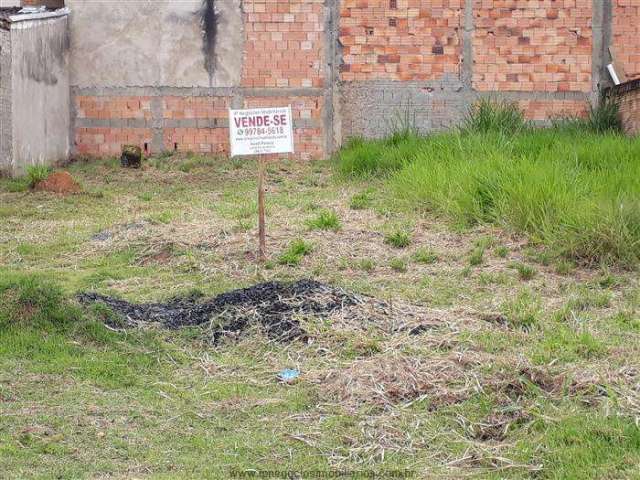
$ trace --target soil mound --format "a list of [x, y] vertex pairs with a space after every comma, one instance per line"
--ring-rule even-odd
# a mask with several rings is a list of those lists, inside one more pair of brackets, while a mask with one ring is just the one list
[[67, 194], [78, 193], [82, 190], [80, 186], [69, 173], [64, 171], [62, 172], [57, 172], [50, 175], [44, 180], [38, 183], [35, 187], [36, 190], [41, 191], [45, 191], [64, 195]]
[[153, 322], [158, 323], [167, 328], [176, 328], [209, 324], [212, 328], [212, 335], [214, 343], [222, 336], [238, 334], [253, 325], [261, 326], [269, 338], [281, 341], [287, 341], [306, 338], [306, 333], [300, 326], [299, 317], [309, 315], [325, 317], [362, 302], [360, 298], [339, 288], [329, 286], [313, 280], [302, 280], [294, 283], [266, 282], [247, 288], [230, 291], [207, 300], [195, 295], [176, 298], [164, 303], [133, 304], [123, 300], [94, 293], [83, 293], [78, 296], [79, 301], [84, 304], [102, 303], [124, 319], [128, 326], [138, 326], [145, 323]]

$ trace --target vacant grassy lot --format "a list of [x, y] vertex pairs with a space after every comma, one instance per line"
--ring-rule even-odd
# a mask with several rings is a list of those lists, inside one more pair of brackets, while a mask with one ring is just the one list
[[[379, 472], [408, 470], [417, 478], [637, 478], [640, 474], [640, 317], [640, 287], [636, 271], [629, 270], [639, 245], [619, 243], [614, 255], [590, 233], [584, 243], [571, 243], [569, 233], [578, 226], [564, 223], [564, 216], [591, 206], [580, 185], [588, 170], [613, 182], [587, 184], [604, 215], [599, 223], [588, 210], [589, 233], [620, 226], [633, 242], [639, 227], [637, 210], [622, 204], [619, 216], [606, 192], [618, 185], [622, 202], [638, 202], [638, 144], [605, 137], [600, 151], [608, 164], [584, 164], [584, 158], [602, 161], [592, 152], [601, 142], [588, 138], [586, 146], [561, 142], [545, 133], [502, 144], [493, 138], [438, 137], [432, 142], [413, 140], [422, 159], [394, 163], [392, 176], [345, 180], [328, 163], [272, 165], [269, 172], [268, 215], [269, 263], [257, 267], [254, 258], [256, 226], [255, 166], [251, 163], [195, 158], [151, 159], [141, 171], [121, 170], [114, 161], [77, 164], [69, 168], [86, 193], [65, 197], [39, 192], [20, 192], [20, 182], [0, 180], [0, 476], [4, 478], [230, 478], [234, 473], [262, 470]], [[400, 324], [405, 311], [419, 311], [425, 327], [409, 333], [374, 324], [344, 324], [302, 319], [312, 338], [287, 344], [270, 341], [258, 331], [213, 347], [196, 328], [171, 332], [155, 329], [115, 331], [103, 327], [104, 310], [81, 308], [72, 298], [78, 291], [98, 291], [134, 301], [162, 300], [197, 289], [208, 295], [270, 279], [287, 280], [311, 277], [396, 304]], [[541, 185], [553, 178], [566, 191], [566, 201], [507, 216], [514, 193], [506, 188], [528, 171]], [[524, 142], [535, 144], [541, 160], [556, 167], [552, 174], [540, 173], [521, 151]], [[486, 181], [479, 205], [468, 194], [476, 186], [453, 181], [477, 173]], [[477, 171], [465, 170], [462, 161], [475, 146], [486, 155]], [[300, 368], [300, 381], [290, 385], [278, 383], [276, 373], [283, 368]], [[373, 149], [405, 155], [402, 141]], [[558, 151], [573, 164], [573, 178], [561, 167]], [[532, 227], [539, 219], [560, 218], [561, 229], [549, 219], [545, 230]], [[624, 160], [630, 178], [611, 163]]]

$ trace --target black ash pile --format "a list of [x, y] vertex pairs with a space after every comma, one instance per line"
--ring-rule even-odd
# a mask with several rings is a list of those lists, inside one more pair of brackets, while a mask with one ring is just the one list
[[176, 298], [165, 303], [133, 304], [120, 299], [93, 293], [83, 293], [78, 296], [79, 301], [85, 305], [100, 303], [105, 305], [124, 320], [127, 326], [132, 327], [150, 323], [157, 323], [164, 327], [174, 329], [189, 326], [209, 326], [214, 344], [222, 337], [236, 336], [252, 326], [261, 326], [269, 338], [280, 341], [289, 341], [306, 338], [308, 334], [301, 328], [300, 321], [301, 316], [328, 317], [363, 303], [364, 298], [335, 287], [329, 286], [313, 280], [302, 280], [294, 283], [267, 282], [243, 289], [234, 290], [206, 300], [196, 295]]

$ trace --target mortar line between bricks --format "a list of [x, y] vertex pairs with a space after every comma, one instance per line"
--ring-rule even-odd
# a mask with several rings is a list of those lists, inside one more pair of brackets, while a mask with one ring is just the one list
[[266, 88], [244, 87], [171, 87], [167, 86], [157, 87], [142, 87], [138, 86], [128, 87], [84, 87], [72, 86], [72, 96], [94, 96], [98, 97], [119, 96], [127, 96], [136, 97], [140, 96], [157, 97], [165, 96], [188, 97], [232, 97], [236, 96], [249, 97], [323, 97], [326, 89], [313, 87], [305, 88]]
[[[202, 128], [211, 129], [221, 129], [228, 128], [228, 118], [201, 118], [179, 119], [166, 119], [160, 118], [158, 124], [158, 119], [154, 118], [150, 119], [137, 119], [115, 118], [106, 119], [94, 118], [76, 118], [76, 128], [115, 128], [126, 129], [128, 128], [153, 130], [154, 132], [158, 131], [163, 135], [163, 130], [179, 128], [190, 129]], [[294, 119], [294, 128], [318, 128], [322, 127], [322, 122], [318, 119]]]

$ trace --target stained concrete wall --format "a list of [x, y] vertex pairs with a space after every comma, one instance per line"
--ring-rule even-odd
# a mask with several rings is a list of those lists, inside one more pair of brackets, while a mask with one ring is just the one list
[[4, 173], [9, 174], [13, 172], [12, 159], [12, 128], [11, 117], [12, 107], [11, 90], [12, 86], [11, 77], [11, 34], [9, 30], [0, 29], [0, 174]]
[[10, 31], [11, 39], [11, 79], [12, 171], [17, 174], [22, 173], [26, 166], [34, 164], [49, 164], [68, 159], [70, 152], [70, 89], [68, 68], [69, 60], [69, 46], [67, 24], [67, 18], [63, 17], [42, 20], [31, 20], [12, 23]]
[[67, 0], [66, 5], [72, 11], [70, 25], [72, 54], [71, 81], [75, 87], [231, 87], [239, 84], [242, 68], [242, 56], [244, 39], [241, 0], [130, 0], [119, 2], [108, 0]]

